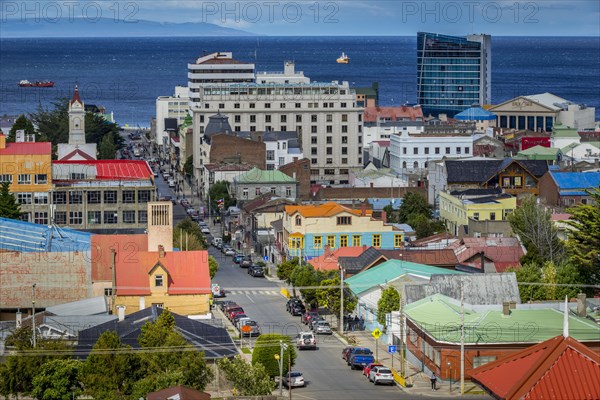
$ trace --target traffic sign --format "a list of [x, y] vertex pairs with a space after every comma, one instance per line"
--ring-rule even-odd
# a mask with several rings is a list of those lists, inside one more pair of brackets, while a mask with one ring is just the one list
[[377, 328], [376, 328], [371, 332], [372, 336], [376, 339], [379, 339], [383, 333]]
[[269, 257], [265, 255], [263, 258], [265, 262], [268, 262], [269, 261]]
[[242, 331], [243, 333], [247, 333], [251, 332], [252, 329], [251, 326], [247, 325], [243, 325], [242, 327]]
[[388, 348], [388, 353], [392, 354], [397, 352], [397, 347], [394, 345], [389, 345]]

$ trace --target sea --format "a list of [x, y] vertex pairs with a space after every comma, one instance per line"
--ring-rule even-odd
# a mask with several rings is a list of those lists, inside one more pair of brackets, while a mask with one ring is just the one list
[[[348, 81], [351, 86], [364, 87], [378, 81], [380, 89], [380, 106], [390, 106], [416, 102], [416, 35], [396, 37], [387, 36], [287, 37], [179, 37], [157, 38], [68, 38], [0, 39], [0, 116], [34, 112], [40, 107], [49, 109], [58, 98], [71, 97], [75, 83], [79, 85], [81, 96], [85, 103], [104, 106], [108, 112], [113, 112], [116, 122], [122, 125], [148, 127], [155, 112], [156, 97], [172, 95], [176, 85], [187, 86], [187, 65], [205, 52], [232, 51], [236, 59], [255, 62], [258, 71], [282, 71], [285, 60], [290, 60], [313, 81]], [[596, 119], [600, 121], [600, 37], [492, 37], [492, 102], [496, 104], [517, 96], [549, 92], [571, 101], [596, 108]], [[17, 83], [25, 79], [32, 81], [50, 80], [55, 82], [55, 88], [19, 88]], [[337, 64], [335, 60], [344, 51], [351, 59], [350, 64]]]

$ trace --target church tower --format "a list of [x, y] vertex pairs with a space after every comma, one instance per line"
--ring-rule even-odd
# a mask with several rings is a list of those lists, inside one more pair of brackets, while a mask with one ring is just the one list
[[69, 139], [68, 143], [71, 145], [80, 145], [85, 144], [85, 112], [84, 105], [79, 95], [78, 86], [76, 85], [73, 97], [69, 103]]

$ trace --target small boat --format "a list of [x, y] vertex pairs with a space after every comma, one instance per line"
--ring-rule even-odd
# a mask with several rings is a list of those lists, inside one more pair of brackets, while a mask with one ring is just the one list
[[349, 58], [343, 51], [342, 54], [336, 61], [340, 64], [348, 64], [350, 59]]
[[21, 80], [18, 85], [18, 86], [23, 87], [52, 87], [54, 86], [54, 82], [50, 81], [42, 81], [30, 82], [27, 80]]

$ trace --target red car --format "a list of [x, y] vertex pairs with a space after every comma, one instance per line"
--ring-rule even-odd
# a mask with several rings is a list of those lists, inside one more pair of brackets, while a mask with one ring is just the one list
[[354, 347], [347, 347], [342, 350], [342, 358], [344, 361], [348, 361], [348, 357], [351, 351], [352, 351]]
[[243, 308], [239, 307], [240, 308], [234, 308], [230, 310], [229, 310], [227, 315], [230, 320], [232, 320], [236, 315], [240, 314], [244, 314], [244, 312]]
[[306, 325], [308, 325], [312, 318], [318, 318], [318, 313], [315, 311], [309, 311], [304, 314], [303, 314], [301, 318], [301, 322]]
[[363, 375], [366, 375], [364, 376], [369, 377], [370, 371], [374, 368], [378, 366], [383, 366], [382, 364], [376, 363], [372, 363], [367, 365], [363, 368]]

